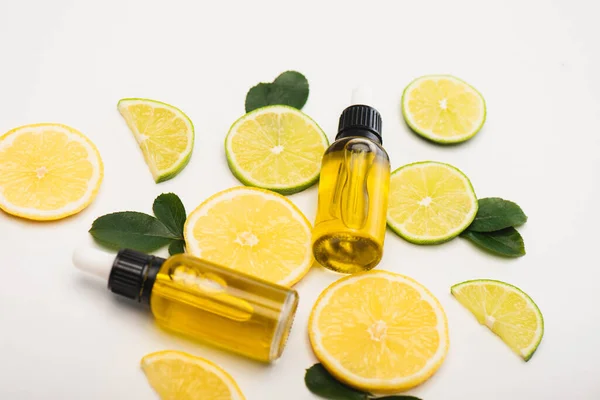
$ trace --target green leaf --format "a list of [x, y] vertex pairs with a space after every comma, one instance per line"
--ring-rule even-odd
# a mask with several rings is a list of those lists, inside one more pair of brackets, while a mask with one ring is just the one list
[[318, 363], [307, 369], [305, 376], [305, 384], [311, 392], [321, 397], [332, 400], [368, 400], [369, 394], [349, 387], [339, 382], [324, 368], [322, 364]]
[[171, 242], [168, 249], [170, 255], [180, 254], [185, 252], [185, 241], [183, 240], [176, 240]]
[[308, 99], [309, 93], [309, 83], [304, 75], [295, 71], [286, 71], [278, 76], [273, 82], [273, 85], [280, 89], [274, 93], [279, 94], [282, 103], [272, 103], [275, 104], [282, 104], [289, 105], [298, 109], [302, 109]]
[[389, 396], [373, 398], [373, 400], [422, 400], [419, 398], [414, 396], [404, 395], [391, 395], [393, 396]]
[[286, 71], [278, 76], [272, 83], [261, 83], [251, 88], [247, 94], [245, 104], [246, 112], [270, 105], [287, 105], [298, 109], [302, 109], [306, 102], [309, 94], [309, 85], [307, 80], [301, 73], [294, 71]]
[[183, 239], [183, 230], [186, 219], [186, 213], [185, 208], [179, 197], [173, 193], [165, 193], [167, 194], [162, 194], [155, 199], [153, 206], [153, 211], [158, 220], [162, 222], [177, 238]]
[[523, 224], [528, 220], [522, 209], [516, 203], [499, 198], [484, 198], [479, 200], [479, 208], [475, 219], [467, 229], [471, 231], [480, 232], [491, 232], [496, 231], [510, 227], [518, 226]]
[[267, 105], [270, 105], [269, 100], [269, 92], [270, 94], [272, 83], [259, 83], [248, 91], [245, 102], [245, 109], [247, 113], [254, 110]]
[[467, 230], [461, 234], [461, 237], [466, 238], [478, 246], [495, 254], [507, 257], [519, 257], [526, 254], [523, 239], [517, 230], [513, 227], [509, 227], [495, 232], [475, 232]]
[[118, 212], [99, 217], [93, 223], [89, 232], [94, 238], [102, 244], [115, 248], [128, 248], [140, 251], [147, 252], [153, 251], [168, 244], [173, 240], [178, 238], [161, 222], [157, 218], [143, 213], [135, 212]]

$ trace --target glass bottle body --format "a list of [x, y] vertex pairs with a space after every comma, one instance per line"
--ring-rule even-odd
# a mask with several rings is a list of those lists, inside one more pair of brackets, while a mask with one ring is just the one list
[[264, 362], [269, 362], [281, 357], [298, 303], [298, 294], [293, 290], [281, 287], [187, 255], [177, 255], [168, 259], [159, 269], [151, 292], [150, 303], [151, 310], [157, 322], [161, 327]]
[[369, 270], [376, 266], [381, 260], [385, 235], [390, 173], [389, 157], [381, 146], [368, 138], [360, 137], [344, 137], [334, 142], [326, 152], [323, 158], [319, 186], [319, 196], [317, 214], [312, 238], [314, 255], [317, 262], [327, 268], [344, 273], [352, 273]]

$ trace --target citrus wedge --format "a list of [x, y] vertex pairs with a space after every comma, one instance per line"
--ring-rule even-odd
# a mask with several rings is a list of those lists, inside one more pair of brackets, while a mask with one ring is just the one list
[[244, 400], [245, 398], [234, 379], [224, 370], [210, 361], [178, 351], [161, 351], [146, 355], [141, 361], [141, 367], [153, 389], [157, 392], [161, 399], [169, 400]]
[[364, 391], [395, 392], [409, 389], [425, 381], [440, 367], [448, 351], [449, 343], [447, 319], [440, 303], [425, 287], [410, 278], [394, 273], [379, 270], [362, 273], [342, 278], [328, 287], [318, 298], [313, 308], [309, 322], [309, 335], [312, 347], [317, 357], [331, 374], [344, 383]]
[[0, 138], [0, 208], [9, 214], [33, 220], [56, 220], [78, 213], [90, 204], [97, 194], [103, 178], [103, 165], [99, 152], [93, 143], [81, 133], [70, 127], [61, 124], [41, 123], [14, 128]]
[[512, 350], [526, 361], [531, 358], [541, 342], [544, 331], [544, 323], [542, 315], [538, 307], [528, 295], [518, 288], [509, 284], [499, 281], [482, 279], [463, 282], [451, 287], [451, 294], [476, 317], [479, 323], [486, 326], [502, 339]]
[[455, 237], [468, 227], [475, 217], [478, 209], [477, 199], [469, 179], [458, 169], [450, 165], [437, 162], [426, 161], [403, 166], [394, 171], [391, 176], [387, 222], [391, 229], [409, 242], [420, 244], [432, 244], [444, 242]]
[[260, 108], [243, 116], [232, 125], [225, 141], [225, 147], [228, 164], [235, 177], [245, 185], [268, 189], [284, 194], [292, 194], [308, 188], [318, 180], [322, 157], [328, 146], [327, 137], [318, 125], [304, 113], [292, 107], [277, 105]]
[[261, 189], [245, 187], [236, 187], [218, 193], [208, 199], [189, 215], [184, 228], [187, 252], [209, 261], [282, 285], [291, 286], [299, 280], [307, 273], [313, 262], [311, 247], [311, 225], [303, 214], [290, 200], [279, 194]]
[[172, 105], [149, 99], [127, 98], [119, 100], [118, 109], [126, 121], [141, 149], [145, 159], [154, 179], [158, 183], [172, 178], [184, 169], [191, 156], [194, 140], [194, 128], [192, 123], [185, 113]]
[[406, 122], [413, 131], [425, 138], [438, 143], [446, 144], [463, 142], [473, 137], [483, 126], [486, 116], [486, 107], [484, 99], [478, 91], [465, 82], [455, 77], [447, 75], [430, 75], [417, 78], [407, 86], [403, 93], [402, 100], [402, 112]]

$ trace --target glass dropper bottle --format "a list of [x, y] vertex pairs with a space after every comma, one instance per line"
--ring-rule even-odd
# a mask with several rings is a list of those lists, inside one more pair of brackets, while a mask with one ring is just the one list
[[160, 327], [237, 353], [264, 362], [274, 361], [281, 356], [291, 327], [298, 302], [298, 293], [292, 289], [273, 284], [219, 265], [184, 254], [176, 255], [166, 259], [128, 249], [120, 250], [116, 256], [94, 248], [82, 248], [76, 250], [73, 256], [73, 264], [81, 270], [90, 273], [107, 281], [109, 291], [147, 305]]
[[354, 273], [369, 270], [375, 267], [382, 258], [386, 227], [386, 220], [390, 174], [390, 163], [388, 155], [382, 146], [382, 119], [378, 111], [370, 105], [370, 91], [363, 87], [354, 90], [352, 98], [352, 104], [343, 111], [339, 119], [339, 126], [336, 139], [326, 151], [323, 157], [319, 185], [317, 214], [312, 235], [313, 253], [317, 262], [322, 266], [341, 273]]

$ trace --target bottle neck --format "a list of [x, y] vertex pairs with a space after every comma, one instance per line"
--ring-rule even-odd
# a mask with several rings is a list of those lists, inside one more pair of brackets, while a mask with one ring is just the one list
[[382, 138], [377, 134], [367, 129], [356, 128], [348, 128], [341, 131], [336, 135], [335, 139], [336, 141], [343, 138], [352, 137], [361, 137], [366, 138], [381, 146], [382, 144]]
[[355, 104], [346, 108], [340, 116], [338, 126], [338, 133], [335, 140], [346, 137], [364, 137], [382, 146], [382, 121], [381, 116], [375, 108], [364, 104]]
[[137, 301], [141, 303], [149, 304], [151, 293], [157, 274], [165, 259], [128, 249], [124, 249], [119, 251], [114, 261], [108, 280], [108, 288], [114, 293]]

